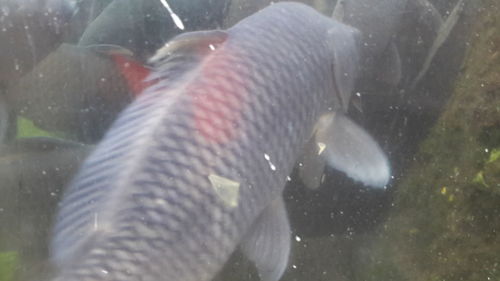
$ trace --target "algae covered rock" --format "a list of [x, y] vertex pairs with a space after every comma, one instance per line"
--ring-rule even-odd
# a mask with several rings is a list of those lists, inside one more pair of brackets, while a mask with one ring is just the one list
[[471, 35], [469, 49], [453, 93], [441, 116], [429, 135], [419, 148], [414, 164], [400, 183], [394, 195], [394, 204], [387, 221], [380, 229], [376, 238], [372, 238], [369, 257], [359, 264], [357, 280], [499, 280], [500, 260], [500, 219], [500, 136], [500, 1], [483, 1]]

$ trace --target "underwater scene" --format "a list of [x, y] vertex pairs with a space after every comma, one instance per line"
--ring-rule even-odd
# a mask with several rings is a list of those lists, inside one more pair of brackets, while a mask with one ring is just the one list
[[252, 0], [0, 0], [0, 281], [222, 281], [229, 280], [252, 281], [472, 281], [500, 279], [500, 0], [312, 0], [288, 1]]

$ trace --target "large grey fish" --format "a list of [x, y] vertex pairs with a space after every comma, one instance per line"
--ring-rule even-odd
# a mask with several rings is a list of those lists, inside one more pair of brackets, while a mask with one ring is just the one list
[[52, 242], [52, 257], [59, 270], [56, 280], [159, 280], [196, 281], [211, 280], [238, 246], [256, 265], [262, 280], [277, 281], [286, 269], [290, 248], [290, 229], [281, 193], [304, 148], [312, 143], [317, 148], [314, 153], [350, 176], [369, 185], [384, 186], [389, 178], [388, 162], [381, 150], [369, 135], [342, 114], [346, 109], [357, 70], [357, 33], [354, 29], [325, 17], [303, 4], [281, 3], [271, 6], [243, 20], [228, 30], [185, 33], [174, 38], [152, 58], [157, 71], [149, 78], [158, 81], [122, 112], [102, 141], [86, 161], [68, 189], [61, 204]]

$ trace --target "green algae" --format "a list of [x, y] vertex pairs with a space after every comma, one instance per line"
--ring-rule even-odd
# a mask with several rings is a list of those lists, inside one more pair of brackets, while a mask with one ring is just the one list
[[56, 135], [47, 131], [41, 129], [34, 125], [32, 121], [25, 118], [19, 117], [17, 120], [17, 138], [30, 137], [55, 137]]
[[0, 281], [9, 281], [14, 280], [15, 273], [16, 267], [18, 264], [18, 257], [16, 252], [0, 252]]
[[500, 219], [500, 143], [500, 1], [489, 1], [485, 6], [473, 31], [473, 42], [469, 49], [460, 75], [455, 85], [454, 92], [442, 115], [426, 139], [421, 145], [414, 164], [400, 184], [394, 195], [394, 206], [386, 222], [371, 245], [376, 262], [364, 264], [358, 280], [500, 280], [500, 234]]

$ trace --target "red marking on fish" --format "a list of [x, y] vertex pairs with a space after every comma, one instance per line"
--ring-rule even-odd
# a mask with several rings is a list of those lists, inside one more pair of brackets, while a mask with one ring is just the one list
[[115, 63], [118, 69], [124, 78], [126, 82], [128, 87], [131, 91], [135, 98], [143, 92], [143, 90], [156, 83], [158, 81], [143, 81], [148, 77], [151, 72], [151, 70], [139, 62], [130, 58], [129, 57], [117, 54], [112, 54], [111, 57]]
[[220, 144], [224, 144], [238, 137], [239, 125], [247, 91], [244, 86], [244, 78], [237, 72], [227, 69], [228, 60], [231, 60], [231, 56], [238, 55], [233, 52], [226, 52], [221, 48], [203, 63], [201, 79], [186, 90], [192, 95], [195, 127], [200, 134], [206, 140]]

